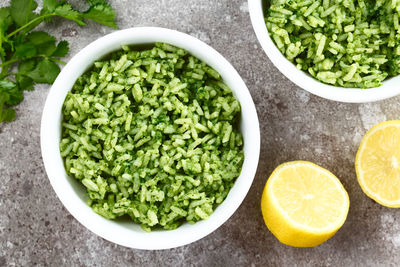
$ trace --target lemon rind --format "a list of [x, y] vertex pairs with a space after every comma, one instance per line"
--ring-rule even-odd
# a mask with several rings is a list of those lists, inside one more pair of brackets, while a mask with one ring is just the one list
[[372, 199], [376, 202], [386, 207], [393, 208], [400, 208], [400, 199], [394, 201], [386, 200], [379, 195], [370, 190], [366, 185], [361, 177], [364, 172], [360, 167], [360, 158], [362, 152], [365, 148], [368, 137], [373, 135], [376, 131], [381, 130], [389, 126], [400, 128], [400, 120], [391, 120], [389, 121], [385, 121], [375, 125], [369, 129], [362, 139], [356, 154], [355, 161], [355, 169], [358, 182], [362, 190], [368, 197]]
[[341, 192], [345, 201], [345, 208], [343, 208], [341, 213], [337, 220], [329, 224], [325, 227], [320, 228], [312, 227], [299, 223], [291, 218], [284, 209], [280, 206], [275, 197], [270, 198], [276, 208], [285, 219], [287, 223], [296, 229], [306, 233], [321, 235], [322, 234], [334, 233], [341, 228], [346, 220], [350, 204], [349, 197], [347, 192], [338, 178], [334, 174], [327, 170], [311, 162], [307, 161], [290, 161], [292, 162], [287, 162], [280, 165], [275, 169], [269, 178], [267, 182], [271, 184], [267, 187], [267, 193], [273, 196], [272, 187], [271, 185], [274, 181], [274, 178], [279, 177], [279, 172], [284, 168], [291, 167], [293, 168], [296, 164], [303, 165], [307, 165], [314, 168], [324, 172], [330, 179], [334, 180]]

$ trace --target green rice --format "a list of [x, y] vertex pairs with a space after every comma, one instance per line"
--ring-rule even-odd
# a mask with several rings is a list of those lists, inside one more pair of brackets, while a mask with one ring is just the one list
[[399, 24], [400, 10], [400, 0], [271, 0], [267, 9], [265, 21], [271, 37], [280, 51], [301, 70], [305, 71], [320, 81], [337, 86], [353, 88], [368, 88], [381, 86], [383, 80], [400, 74], [400, 28]]
[[68, 174], [80, 181], [87, 191], [88, 203], [97, 214], [112, 219], [128, 215], [133, 221], [140, 224], [144, 230], [149, 231], [154, 228], [175, 229], [185, 221], [192, 223], [208, 218], [219, 204], [223, 202], [240, 173], [244, 158], [242, 137], [238, 128], [241, 107], [231, 91], [222, 81], [219, 73], [185, 51], [168, 44], [156, 43], [153, 48], [145, 50], [137, 50], [123, 45], [121, 51], [114, 52], [105, 59], [95, 62], [93, 67], [79, 78], [66, 97], [62, 110], [63, 116], [60, 150]]

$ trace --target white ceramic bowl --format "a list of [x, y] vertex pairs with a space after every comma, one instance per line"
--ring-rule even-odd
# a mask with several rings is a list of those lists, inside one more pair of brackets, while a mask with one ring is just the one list
[[400, 76], [395, 77], [384, 81], [382, 86], [380, 87], [368, 89], [353, 89], [328, 85], [320, 82], [304, 72], [296, 68], [295, 65], [285, 58], [272, 41], [270, 37], [264, 21], [263, 0], [248, 0], [249, 12], [254, 30], [261, 45], [267, 55], [273, 63], [286, 77], [298, 86], [314, 94], [327, 99], [343, 102], [358, 103], [377, 101], [389, 98], [400, 94]]
[[[55, 81], [49, 93], [43, 112], [41, 126], [41, 147], [44, 164], [50, 181], [57, 195], [68, 211], [82, 224], [96, 234], [108, 240], [121, 245], [133, 248], [150, 250], [171, 248], [188, 244], [204, 237], [215, 230], [231, 217], [246, 196], [254, 178], [258, 163], [260, 147], [260, 136], [258, 119], [255, 107], [250, 94], [245, 84], [237, 72], [227, 60], [211, 47], [195, 38], [183, 33], [161, 28], [143, 27], [116, 31], [93, 42], [83, 49], [69, 61]], [[67, 93], [71, 89], [77, 78], [81, 75], [97, 60], [113, 51], [120, 49], [120, 45], [141, 44], [149, 44], [157, 41], [169, 43], [187, 50], [193, 55], [204, 61], [220, 73], [224, 81], [232, 90], [236, 98], [240, 101], [242, 109], [241, 116], [241, 129], [244, 139], [244, 150], [245, 158], [241, 173], [225, 200], [207, 220], [201, 221], [193, 225], [186, 223], [175, 230], [162, 230], [146, 233], [136, 224], [132, 222], [118, 222], [106, 219], [96, 214], [85, 203], [86, 197], [84, 187], [73, 178], [67, 176], [59, 150], [59, 144], [61, 136], [62, 105]]]

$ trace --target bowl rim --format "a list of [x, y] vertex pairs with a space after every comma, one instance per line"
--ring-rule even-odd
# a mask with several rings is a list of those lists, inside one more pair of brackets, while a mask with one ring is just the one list
[[328, 99], [340, 102], [355, 103], [364, 103], [377, 101], [393, 97], [400, 94], [400, 75], [384, 81], [382, 86], [368, 89], [352, 88], [346, 88], [325, 84], [319, 81], [302, 71], [297, 69], [294, 64], [289, 61], [279, 50], [270, 38], [267, 27], [265, 25], [262, 0], [248, 0], [249, 12], [253, 28], [258, 40], [266, 54], [278, 70], [283, 74], [291, 81], [303, 89], [315, 95]]
[[[227, 60], [213, 48], [196, 38], [184, 33], [164, 28], [154, 27], [135, 27], [110, 33], [94, 41], [78, 52], [67, 64], [60, 73], [50, 90], [44, 106], [41, 123], [41, 148], [44, 165], [51, 184], [58, 197], [66, 209], [83, 225], [97, 235], [109, 241], [126, 247], [150, 250], [167, 249], [182, 246], [201, 239], [214, 231], [230, 218], [240, 205], [247, 194], [255, 177], [259, 159], [260, 147], [260, 132], [257, 112], [249, 91], [239, 74]], [[139, 225], [131, 222], [126, 224], [106, 219], [92, 211], [83, 200], [83, 195], [74, 192], [74, 179], [66, 175], [65, 169], [59, 150], [59, 144], [61, 137], [61, 108], [67, 93], [80, 75], [97, 60], [113, 51], [120, 49], [121, 45], [146, 44], [156, 42], [166, 42], [187, 50], [191, 54], [201, 59], [219, 72], [242, 106], [241, 117], [241, 129], [243, 134], [245, 158], [240, 176], [236, 180], [227, 197], [217, 208], [208, 220], [200, 221], [193, 225], [185, 224], [174, 230], [164, 230], [147, 233], [141, 230]]]

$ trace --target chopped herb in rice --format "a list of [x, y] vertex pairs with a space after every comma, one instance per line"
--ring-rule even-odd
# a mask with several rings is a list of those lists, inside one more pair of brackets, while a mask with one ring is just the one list
[[128, 215], [146, 231], [159, 227], [166, 229], [175, 229], [185, 221], [192, 223], [208, 218], [217, 206], [224, 200], [240, 173], [244, 158], [242, 137], [238, 129], [238, 122], [240, 115], [240, 104], [234, 97], [230, 89], [223, 83], [219, 74], [200, 60], [190, 55], [186, 51], [167, 44], [157, 43], [152, 49], [138, 51], [126, 46], [102, 60], [95, 62], [93, 67], [79, 78], [67, 96], [63, 106], [62, 139], [60, 145], [61, 155], [64, 159], [67, 173], [81, 182], [86, 188], [89, 199], [88, 203], [96, 213], [110, 219]]
[[271, 0], [267, 9], [265, 21], [272, 39], [281, 52], [300, 69], [307, 72], [317, 79], [328, 84], [353, 88], [368, 88], [381, 86], [383, 80], [400, 74], [400, 28], [399, 24], [400, 10], [400, 0]]

